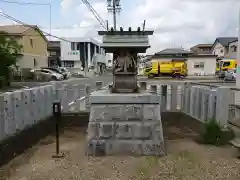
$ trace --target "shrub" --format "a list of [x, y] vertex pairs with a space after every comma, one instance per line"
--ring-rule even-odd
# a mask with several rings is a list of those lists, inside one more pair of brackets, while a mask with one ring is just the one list
[[201, 138], [203, 142], [203, 143], [207, 144], [218, 145], [222, 144], [223, 132], [221, 131], [221, 127], [217, 121], [212, 119], [213, 120], [207, 121], [204, 123], [204, 128], [203, 132], [201, 136]]

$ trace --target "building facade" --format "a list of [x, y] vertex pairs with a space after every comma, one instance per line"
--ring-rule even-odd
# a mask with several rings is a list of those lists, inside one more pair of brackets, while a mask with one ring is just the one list
[[21, 69], [30, 69], [44, 67], [48, 66], [48, 56], [47, 47], [48, 41], [41, 31], [37, 26], [33, 26], [15, 25], [7, 25], [5, 26], [0, 26], [0, 31], [7, 32], [6, 36], [8, 35], [15, 38], [18, 43], [18, 44], [22, 45], [22, 53], [21, 51], [22, 56], [20, 56], [18, 60], [16, 65]]
[[212, 54], [217, 56], [219, 58], [217, 59], [221, 59], [223, 58], [228, 54], [229, 48], [229, 43], [234, 41], [237, 40], [237, 37], [220, 37], [216, 39], [212, 47]]
[[49, 41], [48, 46], [48, 52], [49, 56], [48, 57], [48, 67], [61, 66], [61, 60], [60, 62], [61, 54], [60, 41]]
[[165, 49], [159, 52], [154, 54], [151, 58], [151, 60], [156, 61], [180, 61], [185, 62], [187, 63], [188, 73], [189, 76], [193, 76], [197, 75], [202, 76], [214, 75], [215, 74], [216, 66], [216, 55], [208, 54], [203, 54], [201, 50], [200, 52], [202, 53], [195, 53], [182, 49], [176, 48], [172, 48], [170, 49]]
[[97, 66], [101, 64], [105, 64], [106, 67], [106, 55], [104, 49], [100, 47], [100, 43], [99, 43], [95, 40], [91, 38], [62, 38], [68, 40], [66, 41], [62, 41], [60, 42], [61, 54], [61, 63], [62, 67], [65, 67], [72, 71], [81, 71], [86, 67], [88, 68]]
[[212, 54], [212, 44], [199, 44], [190, 48], [190, 51], [195, 54]]
[[237, 54], [238, 40], [237, 40], [230, 42], [228, 46], [228, 52], [226, 56], [225, 55], [225, 59], [237, 59]]
[[217, 56], [209, 54], [210, 55], [193, 54], [189, 56], [187, 60], [188, 75], [193, 76], [211, 76], [215, 75], [216, 67], [216, 60]]

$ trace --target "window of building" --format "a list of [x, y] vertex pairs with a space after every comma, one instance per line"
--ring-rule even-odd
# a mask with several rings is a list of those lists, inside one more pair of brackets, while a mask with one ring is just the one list
[[232, 52], [236, 52], [237, 51], [237, 47], [238, 46], [235, 45], [231, 46], [231, 50]]
[[63, 61], [63, 66], [69, 68], [73, 68], [74, 66], [74, 61]]
[[33, 39], [30, 39], [30, 44], [33, 49]]
[[222, 54], [224, 52], [222, 48], [220, 51]]
[[77, 52], [68, 52], [69, 57], [71, 55], [79, 55], [79, 53]]
[[33, 59], [34, 67], [34, 69], [37, 65], [37, 62], [35, 58]]
[[74, 50], [72, 51], [76, 50], [75, 47], [75, 42], [71, 42], [71, 50]]
[[56, 54], [56, 52], [55, 51], [51, 51], [50, 54], [51, 56], [55, 56]]
[[195, 63], [194, 64], [194, 68], [199, 69], [203, 69], [204, 67], [204, 62], [197, 62]]
[[80, 43], [77, 43], [77, 50], [80, 50]]

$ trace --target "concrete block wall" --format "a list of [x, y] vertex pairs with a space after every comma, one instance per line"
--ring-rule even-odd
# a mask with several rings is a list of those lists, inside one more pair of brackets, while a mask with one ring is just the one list
[[134, 104], [128, 105], [124, 104], [120, 105], [110, 105], [112, 104], [100, 105], [92, 104], [91, 107], [90, 119], [88, 129], [88, 135], [87, 139], [88, 143], [87, 152], [88, 155], [96, 156], [103, 155], [126, 154], [131, 155], [165, 155], [165, 150], [162, 127], [160, 112], [160, 105]]

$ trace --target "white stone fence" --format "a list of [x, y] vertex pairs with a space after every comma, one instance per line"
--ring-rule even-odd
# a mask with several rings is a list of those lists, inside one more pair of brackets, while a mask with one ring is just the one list
[[[202, 122], [207, 121], [212, 119], [218, 121], [222, 127], [227, 127], [228, 121], [234, 118], [231, 112], [231, 107], [236, 107], [235, 102], [236, 97], [237, 93], [232, 88], [221, 86], [209, 85], [197, 83], [183, 82], [171, 82], [168, 84], [157, 84], [157, 92], [161, 97], [161, 111], [164, 112], [168, 111], [171, 112], [182, 112]], [[149, 90], [151, 91], [150, 85], [147, 85]], [[240, 115], [240, 107], [239, 109], [239, 117]], [[236, 110], [237, 108], [233, 109]]]
[[77, 111], [82, 110], [79, 108], [85, 109], [85, 104], [84, 102], [86, 98], [84, 97], [89, 97], [90, 91], [90, 86], [78, 84], [71, 86], [57, 82], [51, 83], [53, 84], [43, 86], [26, 89], [22, 89], [12, 92], [7, 92], [0, 94], [0, 141], [9, 137], [22, 130], [40, 122], [40, 121], [44, 120], [52, 115], [52, 103], [55, 101], [61, 101], [62, 107], [62, 111], [65, 113], [70, 111], [73, 106], [77, 107]]
[[[51, 116], [52, 114], [52, 103], [57, 100], [61, 101], [63, 113], [85, 110], [89, 111], [90, 108], [89, 97], [91, 90], [89, 85], [84, 85], [78, 84], [71, 86], [57, 82], [51, 83], [53, 84], [32, 88], [19, 90], [12, 92], [8, 92], [0, 94], [0, 141]], [[182, 112], [197, 119], [202, 122], [212, 119], [216, 120], [223, 126], [227, 126], [229, 120], [232, 120], [240, 117], [240, 109], [235, 102], [238, 96], [240, 97], [239, 90], [227, 87], [220, 87], [212, 85], [210, 86], [202, 84], [179, 82], [172, 82], [167, 84], [156, 84], [154, 87], [147, 83], [147, 88], [151, 93], [157, 93], [161, 96], [160, 107], [162, 112]], [[102, 83], [96, 82], [97, 91], [102, 87]], [[140, 83], [142, 88], [146, 83]]]

